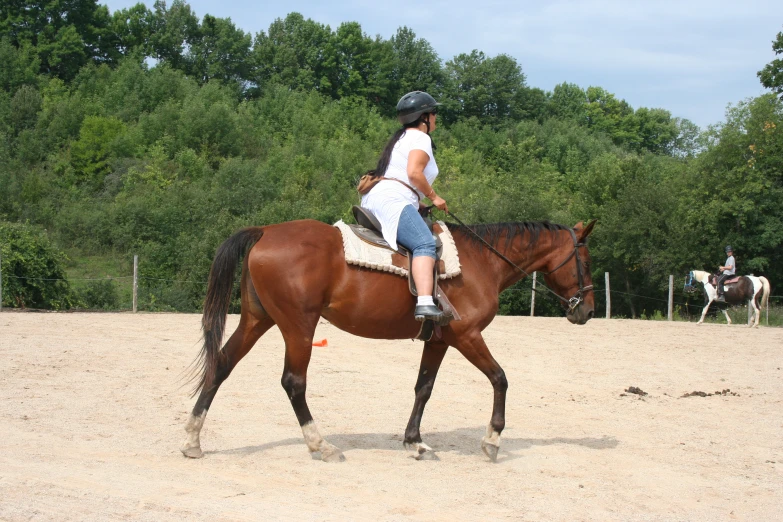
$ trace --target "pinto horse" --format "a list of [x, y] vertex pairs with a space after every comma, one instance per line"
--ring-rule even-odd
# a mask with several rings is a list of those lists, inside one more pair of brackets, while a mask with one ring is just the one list
[[[361, 337], [379, 339], [410, 339], [416, 337], [422, 324], [414, 321], [414, 302], [405, 279], [396, 275], [346, 264], [341, 234], [337, 228], [318, 221], [303, 220], [244, 229], [231, 236], [218, 248], [210, 272], [202, 322], [204, 342], [195, 376], [198, 397], [185, 428], [187, 438], [181, 449], [185, 457], [201, 458], [200, 433], [207, 413], [220, 385], [265, 332], [277, 324], [285, 341], [285, 359], [281, 383], [290, 400], [310, 453], [324, 461], [344, 461], [342, 451], [322, 438], [307, 405], [305, 394], [314, 333], [320, 316], [342, 330]], [[505, 424], [506, 376], [490, 352], [481, 334], [497, 314], [499, 293], [535, 270], [543, 275], [550, 290], [561, 299], [568, 321], [583, 325], [595, 314], [587, 239], [594, 226], [594, 220], [585, 226], [580, 222], [573, 228], [546, 222], [448, 226], [459, 251], [462, 275], [438, 283], [462, 318], [441, 329], [441, 335], [425, 342], [415, 389], [415, 402], [404, 436], [405, 447], [415, 451], [417, 460], [435, 457], [432, 449], [421, 441], [420, 423], [440, 366], [449, 346], [455, 347], [489, 379], [494, 391], [493, 411], [481, 448], [495, 462]], [[237, 265], [248, 247], [241, 270], [241, 313], [238, 327], [220, 349]]]
[[[747, 302], [754, 312], [754, 317], [749, 319], [748, 326], [754, 321], [753, 327], [758, 327], [760, 316], [760, 310], [768, 301], [770, 293], [770, 283], [764, 276], [739, 276], [736, 282], [724, 284], [724, 296], [726, 304], [743, 304]], [[696, 291], [695, 281], [702, 284], [705, 294], [705, 305], [701, 317], [697, 324], [702, 324], [710, 305], [717, 300], [717, 288], [711, 282], [711, 274], [704, 271], [692, 270], [686, 280], [685, 291]], [[728, 324], [732, 323], [725, 306], [721, 308], [726, 318]]]

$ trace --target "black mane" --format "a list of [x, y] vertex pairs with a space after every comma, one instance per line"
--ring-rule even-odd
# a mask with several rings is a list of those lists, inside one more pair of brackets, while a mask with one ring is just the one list
[[[505, 235], [506, 239], [504, 249], [507, 249], [515, 237], [526, 232], [530, 234], [528, 244], [529, 247], [536, 243], [541, 233], [545, 231], [550, 232], [555, 232], [563, 230], [569, 230], [570, 227], [558, 224], [555, 224], [545, 220], [538, 222], [513, 222], [486, 224], [462, 225], [451, 223], [447, 223], [449, 230], [453, 232], [459, 232], [475, 244], [482, 244], [476, 235], [481, 237], [497, 249], [500, 238]], [[475, 235], [469, 232], [475, 232]]]

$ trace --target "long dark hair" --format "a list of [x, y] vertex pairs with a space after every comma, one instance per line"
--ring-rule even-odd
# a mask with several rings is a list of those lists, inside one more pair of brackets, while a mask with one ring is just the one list
[[[376, 177], [383, 177], [389, 165], [392, 152], [395, 145], [402, 137], [409, 128], [417, 128], [422, 122], [426, 123], [429, 132], [429, 120], [425, 116], [429, 113], [425, 113], [413, 122], [405, 124], [396, 131], [387, 143], [378, 161], [376, 168], [368, 172], [369, 173]], [[431, 142], [433, 153], [433, 155], [436, 147], [434, 142], [428, 132]]]

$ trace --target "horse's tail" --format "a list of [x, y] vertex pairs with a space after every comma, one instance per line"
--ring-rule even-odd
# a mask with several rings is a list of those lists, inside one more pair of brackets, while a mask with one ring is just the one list
[[219, 352], [224, 334], [226, 320], [231, 298], [237, 264], [248, 248], [255, 244], [262, 236], [264, 232], [262, 227], [250, 227], [238, 231], [222, 243], [217, 250], [211, 267], [202, 319], [203, 343], [202, 349], [194, 364], [194, 371], [193, 380], [198, 379], [192, 393], [192, 397], [202, 390], [207, 384], [213, 382], [217, 366]]
[[762, 284], [762, 295], [760, 299], [759, 308], [760, 312], [764, 307], [768, 307], [768, 301], [771, 293], [770, 284], [767, 278], [761, 275], [759, 278]]

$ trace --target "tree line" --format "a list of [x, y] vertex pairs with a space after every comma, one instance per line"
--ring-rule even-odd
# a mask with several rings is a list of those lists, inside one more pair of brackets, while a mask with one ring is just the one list
[[[782, 280], [783, 200], [781, 177], [783, 110], [778, 59], [758, 74], [770, 94], [737, 102], [726, 112], [726, 121], [704, 130], [662, 108], [636, 108], [602, 88], [564, 83], [545, 91], [528, 86], [521, 65], [507, 54], [490, 57], [477, 49], [443, 61], [428, 42], [403, 26], [389, 40], [364, 34], [358, 22], [345, 22], [335, 29], [293, 13], [251, 36], [226, 19], [196, 15], [186, 2], [143, 4], [111, 13], [93, 0], [51, 2], [5, 1], [0, 8], [0, 161], [0, 236], [5, 276], [32, 268], [17, 259], [23, 245], [49, 244], [38, 252], [61, 270], [83, 263], [105, 266], [136, 252], [143, 258], [142, 275], [163, 280], [205, 280], [215, 247], [237, 228], [307, 217], [329, 222], [349, 218], [349, 206], [358, 201], [354, 181], [375, 163], [382, 146], [397, 126], [392, 117], [398, 97], [411, 90], [427, 90], [444, 103], [442, 127], [435, 133], [441, 192], [461, 218], [476, 222], [548, 220], [570, 224], [597, 217], [600, 221], [591, 243], [593, 275], [600, 281], [604, 270], [613, 273], [613, 283], [628, 294], [660, 295], [672, 273], [683, 276], [692, 268], [713, 270], [722, 260], [724, 244], [733, 244], [741, 271], [767, 275], [773, 283]], [[60, 285], [56, 300], [28, 290], [21, 279], [4, 280], [4, 305], [64, 308], [88, 304], [90, 293], [68, 295], [69, 285]], [[151, 309], [198, 310], [204, 289], [164, 287], [148, 295]], [[666, 305], [630, 297], [613, 301], [614, 314], [637, 316]], [[504, 293], [500, 309], [505, 313], [520, 313], [529, 303], [529, 291]]]

